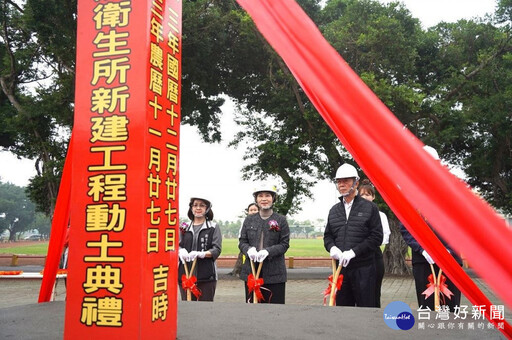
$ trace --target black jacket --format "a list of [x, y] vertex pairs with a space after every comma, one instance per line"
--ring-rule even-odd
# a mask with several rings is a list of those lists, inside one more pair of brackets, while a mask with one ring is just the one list
[[[190, 225], [184, 229], [180, 229], [180, 240], [179, 244], [180, 248], [185, 248], [188, 252], [195, 251], [210, 251], [212, 254], [212, 258], [197, 259], [196, 270], [196, 277], [198, 282], [214, 281], [217, 280], [217, 273], [215, 260], [220, 255], [221, 249], [221, 244], [222, 240], [220, 231], [214, 222], [206, 221], [198, 234], [196, 249], [192, 249], [194, 235], [192, 226]], [[181, 276], [185, 273], [183, 265], [180, 260], [179, 266], [178, 281], [181, 282]], [[188, 262], [189, 270], [193, 262]]]
[[[269, 284], [283, 283], [287, 281], [287, 272], [285, 262], [285, 254], [289, 247], [290, 232], [288, 224], [285, 217], [274, 212], [268, 219], [262, 219], [259, 214], [250, 215], [245, 219], [240, 233], [239, 242], [239, 248], [241, 252], [247, 256], [247, 252], [252, 246], [259, 250], [266, 249], [269, 253], [268, 257], [264, 260], [260, 277], [264, 279], [264, 283]], [[240, 278], [245, 281], [251, 272], [250, 260], [247, 257], [245, 262], [242, 267]], [[270, 228], [270, 221], [275, 221], [278, 225], [278, 230]], [[260, 265], [256, 262], [256, 268]]]
[[[407, 244], [407, 245], [411, 247], [412, 251], [412, 264], [421, 263], [428, 263], [422, 253], [424, 249], [409, 232], [402, 223], [399, 223], [399, 228], [404, 240]], [[433, 230], [434, 232], [441, 242], [452, 255], [459, 265], [462, 265], [462, 260], [450, 246]]]
[[333, 246], [337, 246], [341, 251], [353, 250], [356, 256], [350, 262], [348, 267], [352, 268], [369, 264], [374, 261], [375, 251], [382, 243], [383, 235], [382, 226], [378, 208], [374, 203], [364, 199], [357, 195], [354, 200], [347, 220], [342, 196], [340, 202], [333, 206], [329, 212], [327, 224], [324, 234], [324, 246], [328, 252]]

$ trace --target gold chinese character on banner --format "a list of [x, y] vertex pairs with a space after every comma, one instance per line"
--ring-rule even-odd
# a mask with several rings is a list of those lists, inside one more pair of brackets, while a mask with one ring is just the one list
[[126, 222], [126, 209], [120, 207], [119, 203], [114, 203], [110, 209], [108, 204], [95, 204], [87, 205], [86, 216], [86, 231], [90, 232], [105, 231], [111, 231], [118, 232], [123, 230]]
[[167, 266], [160, 265], [159, 267], [153, 268], [154, 288], [154, 293], [163, 292], [167, 291], [167, 286], [169, 267]]
[[127, 102], [130, 96], [128, 90], [128, 86], [119, 86], [121, 87], [109, 88], [102, 87], [92, 90], [92, 94], [91, 99], [92, 104], [91, 111], [102, 115], [105, 111], [112, 113], [117, 110], [122, 113], [126, 112]]
[[154, 43], [150, 43], [150, 59], [149, 61], [151, 65], [160, 70], [163, 71], [163, 49], [158, 45]]
[[84, 262], [124, 262], [124, 256], [112, 256], [108, 254], [109, 248], [123, 248], [123, 241], [109, 241], [109, 234], [101, 234], [101, 239], [98, 241], [87, 241], [86, 244], [88, 249], [95, 248], [99, 248], [99, 256], [84, 256]]
[[83, 283], [84, 291], [89, 294], [97, 291], [100, 289], [105, 289], [110, 292], [114, 294], [119, 294], [124, 285], [121, 282], [121, 268], [112, 267], [111, 265], [107, 265], [103, 267], [102, 265], [98, 265], [94, 267], [88, 267], [86, 273], [86, 281]]
[[147, 231], [147, 247], [146, 249], [147, 253], [156, 252], [158, 252], [159, 234], [159, 230], [155, 228], [156, 229], [151, 229], [150, 227]]
[[131, 10], [130, 1], [123, 1], [119, 3], [115, 3], [99, 4], [94, 8], [95, 17], [94, 15], [95, 28], [99, 30], [103, 27], [109, 27], [113, 28], [118, 27], [124, 27], [128, 25], [129, 14]]
[[[173, 251], [176, 249], [175, 245], [176, 237], [176, 233], [174, 229], [166, 229], [165, 232], [165, 242], [164, 251]], [[176, 219], [173, 221], [176, 222]], [[175, 222], [174, 224], [175, 225], [176, 223]]]
[[150, 213], [150, 224], [153, 225], [158, 225], [160, 222], [160, 217], [156, 215], [161, 211], [161, 208], [159, 206], [155, 206], [155, 201], [153, 200], [151, 200], [150, 207], [147, 208], [146, 211], [149, 215]]
[[126, 83], [126, 77], [127, 71], [131, 68], [128, 57], [121, 57], [123, 58], [111, 59], [107, 59], [95, 60], [93, 64], [93, 74], [92, 85], [96, 85], [101, 77], [106, 78], [106, 84], [112, 84], [117, 78], [120, 84]]
[[80, 322], [88, 326], [95, 324], [98, 326], [117, 327], [122, 327], [122, 299], [114, 297], [106, 297], [102, 298], [90, 297], [84, 297], [82, 305], [82, 310]]
[[131, 53], [131, 49], [123, 49], [123, 47], [127, 46], [127, 40], [129, 36], [129, 32], [118, 32], [114, 30], [107, 31], [109, 32], [104, 32], [100, 31], [92, 42], [96, 45], [97, 51], [93, 53], [93, 57], [97, 58], [101, 57], [121, 55], [127, 55]]
[[116, 146], [105, 146], [91, 147], [90, 150], [91, 153], [104, 153], [103, 159], [103, 163], [100, 165], [90, 165], [88, 168], [89, 171], [105, 171], [126, 170], [128, 165], [124, 164], [112, 164], [112, 153], [117, 152], [126, 151], [126, 145], [118, 145]]
[[168, 307], [168, 298], [167, 294], [163, 294], [159, 296], [154, 296], [152, 300], [153, 302], [152, 317], [152, 321], [154, 321], [158, 319], [165, 320], [166, 318]]
[[87, 194], [92, 197], [94, 202], [99, 202], [101, 195], [104, 201], [122, 201], [126, 200], [126, 174], [105, 174], [107, 175], [99, 174], [101, 175], [92, 176], [88, 178], [89, 182], [88, 185], [90, 189]]
[[177, 183], [175, 178], [174, 178], [171, 180], [168, 176], [165, 183], [167, 191], [166, 189], [167, 196], [166, 194], [167, 201], [168, 200], [175, 200], [176, 198], [176, 194], [178, 183]]
[[167, 223], [168, 221], [168, 225], [176, 225], [177, 221], [177, 216], [176, 218], [177, 210], [176, 208], [172, 208], [171, 203], [172, 202], [168, 202], [168, 209], [165, 210], [165, 214], [166, 214], [168, 218]]
[[105, 117], [92, 117], [90, 121], [94, 124], [91, 129], [92, 138], [90, 140], [91, 143], [94, 143], [98, 141], [103, 142], [120, 142], [128, 140], [128, 128], [127, 128], [129, 121], [126, 116], [116, 115]]

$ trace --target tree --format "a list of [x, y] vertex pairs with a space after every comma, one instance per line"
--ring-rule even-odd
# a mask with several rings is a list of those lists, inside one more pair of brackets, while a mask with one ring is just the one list
[[425, 99], [420, 115], [415, 123], [420, 127], [415, 131], [420, 137], [439, 150], [443, 159], [461, 167], [467, 176], [466, 180], [469, 185], [476, 187], [484, 198], [495, 207], [509, 213], [512, 213], [512, 124], [510, 116], [510, 104], [512, 104], [512, 37], [509, 25], [495, 26], [488, 22], [477, 22], [462, 20], [454, 24], [441, 24], [431, 29], [422, 52], [422, 63], [419, 74], [425, 89]]
[[0, 98], [0, 146], [12, 152], [18, 156], [36, 160], [37, 175], [32, 179], [28, 189], [29, 196], [35, 200], [39, 210], [51, 215], [56, 198], [69, 134], [73, 119], [75, 42], [76, 32], [76, 1], [58, 0], [52, 1], [28, 0], [20, 5], [12, 1], [4, 1], [0, 6], [0, 55], [1, 59], [0, 80], [1, 87]]
[[35, 206], [27, 197], [23, 188], [17, 186], [10, 183], [4, 183], [0, 182], [0, 234], [7, 230], [9, 233], [9, 240], [12, 241], [16, 240], [16, 236], [23, 231], [30, 229], [30, 226], [34, 219], [35, 210]]
[[[225, 93], [238, 102], [237, 122], [243, 129], [235, 136], [232, 146], [247, 145], [246, 164], [242, 170], [246, 179], [258, 180], [278, 177], [285, 191], [276, 205], [279, 212], [284, 214], [293, 213], [300, 210], [301, 198], [311, 196], [310, 188], [320, 179], [331, 179], [339, 165], [347, 161], [352, 162], [351, 157], [316, 111], [284, 63], [267, 44], [244, 14], [240, 14], [239, 28], [241, 37], [230, 46], [231, 55], [227, 52], [224, 58], [231, 60], [229, 78], [220, 80]], [[418, 111], [422, 96], [418, 93], [414, 75], [417, 54], [416, 49], [422, 31], [418, 21], [412, 18], [407, 10], [397, 5], [384, 6], [376, 2], [336, 0], [328, 2], [323, 10], [317, 1], [299, 1], [299, 3], [319, 25], [326, 37], [362, 77], [391, 108], [403, 116]], [[250, 56], [258, 55], [257, 61]]]
[[43, 213], [39, 212], [36, 212], [34, 218], [33, 222], [30, 224], [29, 229], [33, 229], [38, 230], [39, 234], [45, 238], [46, 239], [48, 239], [50, 235], [51, 227], [51, 221], [49, 217]]
[[[499, 0], [495, 22], [491, 17], [479, 22], [462, 20], [454, 24], [441, 24], [424, 32], [406, 8], [396, 2], [385, 5], [369, 0], [329, 0], [322, 9], [321, 0], [298, 0], [300, 4], [320, 28], [326, 38], [402, 123], [425, 142], [436, 147], [444, 159], [463, 168], [468, 176], [468, 183], [479, 188], [483, 196], [495, 206], [509, 212], [512, 208], [511, 179], [510, 104], [510, 29], [512, 6], [511, 0]], [[242, 170], [246, 179], [278, 178], [282, 187], [276, 207], [282, 215], [300, 210], [301, 199], [311, 195], [310, 188], [317, 180], [332, 178], [338, 165], [352, 159], [316, 111], [284, 63], [260, 35], [248, 15], [232, 0], [197, 0], [183, 2], [183, 82], [182, 123], [196, 126], [206, 142], [217, 142], [221, 137], [219, 128], [222, 94], [230, 97], [238, 104], [237, 119], [241, 129], [232, 142], [232, 146], [246, 146], [246, 163]], [[74, 88], [74, 54], [76, 31], [76, 0], [27, 0], [25, 4], [6, 0], [0, 6], [0, 58], [0, 146], [22, 156], [35, 159], [38, 172], [29, 185], [29, 193], [41, 211], [51, 214], [55, 200], [66, 148], [68, 131], [72, 128]], [[369, 122], [369, 134], [373, 128]]]

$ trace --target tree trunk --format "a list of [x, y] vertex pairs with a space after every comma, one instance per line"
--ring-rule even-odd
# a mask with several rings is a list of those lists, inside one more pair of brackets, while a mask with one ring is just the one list
[[240, 273], [242, 268], [242, 264], [243, 254], [240, 252], [238, 256], [237, 260], [232, 271], [231, 273], [230, 271], [230, 275], [235, 276], [239, 276]]
[[8, 240], [13, 242], [16, 241], [16, 233], [14, 229], [8, 228], [9, 236]]
[[391, 233], [390, 237], [389, 244], [387, 244], [383, 253], [383, 257], [385, 268], [385, 273], [389, 274], [402, 275], [411, 275], [411, 269], [406, 263], [405, 258], [407, 254], [408, 247], [401, 235], [396, 218], [390, 218], [389, 222]]

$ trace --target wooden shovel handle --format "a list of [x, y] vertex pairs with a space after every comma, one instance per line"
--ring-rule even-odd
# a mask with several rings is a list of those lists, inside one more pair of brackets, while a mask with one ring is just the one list
[[[254, 262], [253, 260], [250, 260], [251, 268], [254, 279], [257, 280], [261, 271], [261, 269], [262, 263], [260, 262], [258, 267], [258, 271], [256, 273]], [[253, 303], [257, 304], [258, 302], [257, 295], [256, 297], [256, 292], [253, 292]]]
[[[197, 261], [197, 258], [193, 260], [192, 266], [190, 271], [189, 273], [188, 267], [186, 263], [184, 263], [184, 267], [187, 280], [188, 279], [193, 275], [193, 273], [195, 269]], [[187, 301], [192, 301], [192, 293], [190, 289], [187, 289]]]
[[[185, 262], [183, 263], [186, 277], [188, 279], [190, 274], [189, 273], [187, 262]], [[187, 297], [187, 301], [191, 301], [191, 293], [190, 289], [187, 289], [186, 292]]]
[[[331, 287], [331, 291], [329, 303], [329, 306], [334, 306], [335, 299], [336, 295], [336, 289], [337, 283], [342, 267], [341, 260], [334, 274]], [[336, 261], [334, 260], [333, 260], [334, 262]]]
[[[440, 281], [439, 280], [440, 276], [439, 277], [439, 279], [436, 275], [434, 268], [432, 264], [430, 264], [432, 274], [434, 282], [434, 307], [435, 311], [439, 310], [440, 302], [439, 290], [439, 286], [438, 285]], [[439, 275], [440, 275], [441, 275], [442, 270], [440, 268]]]

